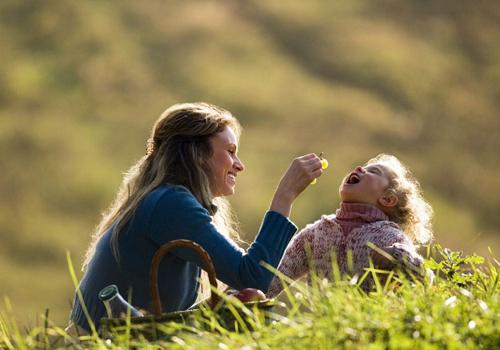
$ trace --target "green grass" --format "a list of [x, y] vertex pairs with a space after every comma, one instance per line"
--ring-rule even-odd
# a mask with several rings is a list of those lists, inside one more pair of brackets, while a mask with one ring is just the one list
[[64, 347], [64, 339], [75, 348], [120, 349], [133, 347], [140, 349], [157, 349], [167, 346], [173, 349], [317, 349], [345, 348], [382, 349], [494, 349], [500, 344], [500, 263], [493, 258], [487, 259], [477, 256], [467, 256], [435, 246], [433, 256], [425, 263], [437, 273], [433, 284], [417, 282], [389, 272], [388, 282], [378, 284], [377, 289], [367, 294], [358, 287], [361, 280], [368, 274], [379, 276], [374, 268], [370, 270], [355, 283], [347, 278], [330, 281], [314, 277], [310, 285], [299, 282], [284, 291], [274, 310], [271, 322], [264, 322], [264, 315], [252, 312], [240, 303], [228, 300], [229, 307], [238, 315], [243, 315], [238, 324], [239, 332], [227, 331], [219, 322], [218, 315], [207, 309], [195, 318], [194, 323], [183, 325], [178, 323], [162, 324], [158, 329], [161, 340], [149, 341], [137, 336], [131, 336], [135, 331], [128, 328], [114, 336], [101, 338], [96, 334], [78, 338], [67, 335], [62, 328], [51, 324], [47, 313], [41, 317], [40, 326], [22, 330], [9, 317], [9, 306], [0, 316], [0, 348], [11, 349], [51, 348]]

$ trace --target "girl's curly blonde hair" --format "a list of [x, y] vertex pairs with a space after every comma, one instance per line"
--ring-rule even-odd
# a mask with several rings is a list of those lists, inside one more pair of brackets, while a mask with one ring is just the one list
[[383, 166], [388, 170], [389, 176], [389, 187], [385, 190], [395, 195], [398, 197], [398, 203], [394, 209], [388, 213], [390, 220], [400, 225], [401, 229], [414, 241], [421, 244], [428, 243], [433, 237], [431, 220], [433, 212], [432, 208], [423, 197], [419, 182], [414, 177], [404, 164], [401, 163], [395, 156], [384, 154], [380, 154], [369, 160], [365, 165], [378, 164]]

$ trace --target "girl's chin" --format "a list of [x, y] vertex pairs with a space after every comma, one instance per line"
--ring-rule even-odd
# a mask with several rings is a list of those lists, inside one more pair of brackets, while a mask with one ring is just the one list
[[345, 196], [345, 198], [350, 198], [354, 196], [355, 196], [355, 192], [350, 188], [342, 187], [339, 192], [339, 194], [342, 200]]
[[355, 195], [350, 193], [342, 193], [341, 191], [340, 196], [340, 198], [342, 202], [359, 202], [359, 200], [358, 196]]

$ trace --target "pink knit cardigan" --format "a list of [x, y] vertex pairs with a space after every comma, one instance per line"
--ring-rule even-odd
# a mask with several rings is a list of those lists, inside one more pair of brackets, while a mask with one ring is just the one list
[[[308, 225], [291, 240], [278, 267], [278, 271], [295, 280], [309, 273], [311, 265], [319, 276], [328, 278], [332, 278], [332, 256], [336, 256], [338, 267], [341, 274], [348, 272], [348, 252], [352, 252], [352, 263], [353, 271], [349, 271], [351, 275], [357, 274], [361, 276], [369, 265], [370, 257], [375, 261], [385, 260], [366, 244], [369, 242], [390, 252], [397, 261], [415, 271], [420, 271], [423, 259], [417, 252], [413, 244], [396, 223], [389, 221], [388, 217], [379, 209], [373, 205], [354, 203], [341, 203], [341, 208], [337, 210], [336, 215], [324, 215], [318, 221]], [[274, 297], [282, 290], [282, 284], [277, 276], [272, 281], [267, 293], [267, 297]], [[369, 289], [372, 282], [371, 277], [361, 286], [365, 289]]]

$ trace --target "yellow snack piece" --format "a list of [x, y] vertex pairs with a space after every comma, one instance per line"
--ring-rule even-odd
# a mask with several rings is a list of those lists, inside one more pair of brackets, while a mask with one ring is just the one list
[[[329, 165], [329, 161], [324, 158], [322, 158], [323, 152], [321, 152], [319, 156], [321, 159], [321, 166], [323, 170], [327, 169]], [[317, 183], [317, 179], [314, 179], [311, 183], [311, 185], [313, 185]]]
[[328, 160], [327, 160], [323, 158], [324, 159], [321, 159], [322, 170], [323, 169], [327, 169], [329, 165], [329, 164]]

